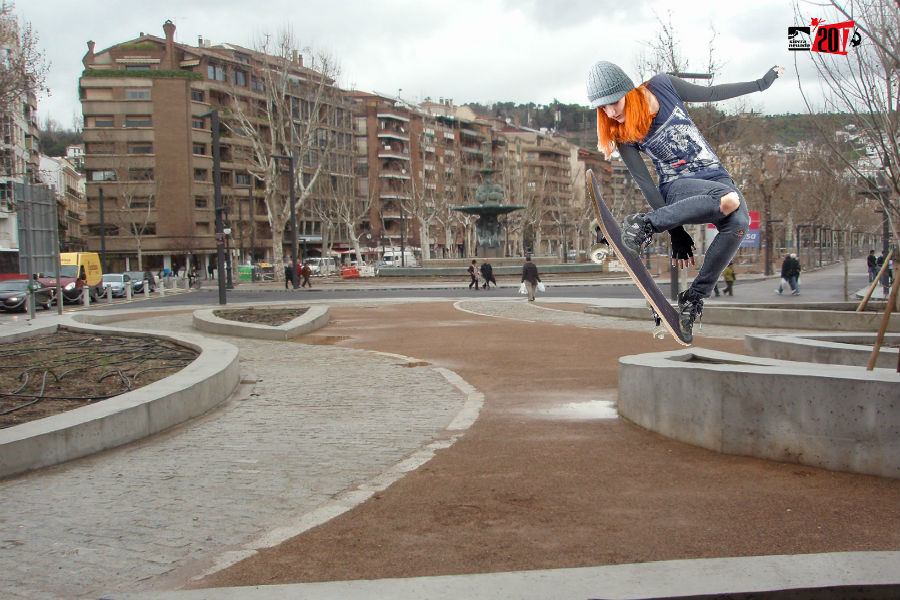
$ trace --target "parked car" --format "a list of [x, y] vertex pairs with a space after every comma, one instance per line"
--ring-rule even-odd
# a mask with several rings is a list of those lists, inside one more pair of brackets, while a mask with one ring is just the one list
[[[28, 303], [27, 305], [29, 281], [28, 279], [11, 279], [9, 280], [0, 281], [0, 308], [7, 311], [20, 310], [24, 311], [28, 309]], [[54, 294], [54, 290], [46, 286], [39, 281], [33, 280], [32, 282], [34, 291], [35, 301], [35, 306], [40, 306], [49, 310]]]
[[131, 284], [131, 279], [127, 274], [121, 273], [108, 273], [102, 275], [103, 289], [104, 295], [108, 294], [111, 288], [113, 298], [114, 297], [124, 297], [126, 294], [126, 287]]
[[149, 271], [127, 271], [123, 273], [131, 279], [132, 287], [134, 293], [143, 293], [144, 289], [144, 280], [146, 279], [149, 283], [149, 291], [152, 292], [156, 291], [157, 284], [156, 286], [155, 276]]
[[[83, 290], [87, 287], [92, 301], [97, 299], [103, 293], [102, 278], [102, 270], [98, 253], [90, 252], [66, 252], [60, 254], [60, 269], [59, 274], [64, 302], [69, 303], [78, 303], [83, 301]], [[51, 272], [38, 273], [39, 278], [44, 285], [56, 289], [56, 274]]]

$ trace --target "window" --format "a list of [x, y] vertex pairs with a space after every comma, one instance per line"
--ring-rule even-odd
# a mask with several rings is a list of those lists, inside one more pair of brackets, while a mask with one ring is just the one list
[[124, 125], [126, 127], [152, 127], [152, 118], [148, 115], [126, 115]]
[[93, 155], [96, 154], [110, 154], [114, 153], [114, 144], [110, 143], [90, 142], [85, 144], [85, 153]]
[[233, 76], [235, 85], [242, 87], [247, 87], [247, 73], [243, 71], [239, 70], [235, 70]]
[[151, 143], [133, 143], [128, 145], [128, 154], [153, 154], [153, 147]]
[[116, 172], [113, 170], [97, 170], [90, 172], [91, 177], [91, 181], [117, 181]]
[[196, 129], [203, 129], [205, 128], [205, 124], [204, 119], [194, 118], [192, 118], [192, 127]]
[[209, 177], [208, 170], [206, 169], [194, 169], [193, 176], [194, 181], [208, 181]]
[[151, 66], [146, 64], [135, 64], [131, 65], [126, 65], [125, 68], [126, 71], [142, 71], [151, 70]]
[[86, 117], [86, 121], [85, 125], [88, 127], [114, 127], [114, 117], [110, 115], [108, 116], [92, 116]]
[[198, 155], [206, 155], [206, 145], [202, 143], [193, 143], [192, 150], [193, 154]]
[[224, 66], [213, 63], [208, 63], [208, 79], [224, 82], [226, 81], [226, 77], [225, 70]]
[[125, 100], [151, 100], [151, 90], [148, 88], [127, 88], [125, 91]]
[[250, 63], [250, 56], [246, 54], [235, 51], [233, 55], [235, 60], [241, 63], [249, 65]]
[[251, 77], [251, 90], [261, 93], [265, 91], [265, 85], [263, 79], [256, 77]]
[[138, 181], [148, 181], [153, 180], [154, 176], [154, 172], [152, 168], [130, 168], [128, 172], [128, 176], [129, 180]]
[[140, 225], [132, 224], [130, 227], [133, 235], [156, 235], [157, 232], [155, 223], [145, 223], [147, 224]]
[[107, 236], [118, 236], [119, 232], [118, 226], [105, 224], [103, 228], [98, 224], [88, 225], [88, 235], [98, 237], [102, 235]]
[[130, 204], [130, 209], [154, 208], [155, 204], [152, 198], [146, 197], [137, 197], [133, 198]]
[[250, 175], [245, 173], [235, 173], [235, 183], [238, 185], [250, 185], [251, 181], [250, 179]]
[[207, 197], [199, 196], [195, 196], [194, 199], [195, 208], [207, 208], [209, 205], [209, 200]]
[[191, 90], [191, 100], [198, 102], [204, 102], [204, 92], [201, 90]]

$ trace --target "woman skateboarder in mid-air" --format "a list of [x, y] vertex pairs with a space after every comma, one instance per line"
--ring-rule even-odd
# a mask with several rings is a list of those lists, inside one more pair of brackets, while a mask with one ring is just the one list
[[[593, 66], [588, 76], [587, 91], [592, 107], [597, 109], [598, 148], [607, 158], [617, 149], [653, 211], [628, 216], [624, 219], [622, 230], [623, 246], [637, 256], [649, 245], [653, 234], [668, 231], [671, 237], [672, 265], [684, 268], [693, 264], [693, 240], [681, 225], [712, 223], [719, 233], [708, 249], [701, 269], [689, 288], [678, 295], [679, 326], [686, 337], [690, 338], [695, 320], [701, 318], [703, 302], [709, 295], [726, 266], [731, 262], [749, 225], [749, 214], [746, 202], [723, 166], [688, 115], [683, 103], [722, 100], [767, 89], [784, 70], [774, 66], [761, 79], [750, 82], [709, 86], [698, 86], [667, 74], [656, 75], [637, 88], [620, 67], [602, 60]], [[658, 176], [658, 186], [654, 184], [639, 152], [650, 157]]]

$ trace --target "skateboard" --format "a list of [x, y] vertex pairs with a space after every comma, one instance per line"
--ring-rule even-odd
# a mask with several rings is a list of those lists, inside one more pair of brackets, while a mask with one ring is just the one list
[[[692, 345], [692, 339], [686, 339], [680, 329], [678, 312], [666, 298], [639, 257], [635, 257], [623, 250], [620, 225], [604, 202], [598, 188], [597, 180], [591, 169], [586, 172], [590, 181], [589, 189], [597, 219], [604, 240], [613, 250], [628, 273], [648, 302], [655, 324], [651, 335], [661, 340], [667, 330], [680, 345], [688, 346]], [[599, 243], [591, 249], [591, 258], [596, 262], [601, 262], [605, 254], [603, 247]]]

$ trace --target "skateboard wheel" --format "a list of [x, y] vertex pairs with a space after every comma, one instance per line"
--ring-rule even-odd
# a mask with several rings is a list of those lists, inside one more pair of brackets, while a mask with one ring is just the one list
[[607, 246], [603, 244], [595, 244], [591, 247], [589, 255], [592, 262], [598, 264], [602, 264], [608, 255], [609, 254], [609, 250]]
[[652, 332], [652, 336], [656, 339], [660, 339], [660, 340], [664, 339], [666, 332], [666, 328], [661, 325], [653, 328]]

